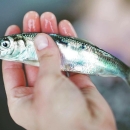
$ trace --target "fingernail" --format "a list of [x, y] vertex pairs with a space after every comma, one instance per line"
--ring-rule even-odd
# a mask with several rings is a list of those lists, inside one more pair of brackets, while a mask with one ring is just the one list
[[48, 45], [48, 41], [45, 35], [43, 34], [38, 34], [34, 40], [35, 45], [37, 49], [37, 50], [41, 50], [47, 47]]

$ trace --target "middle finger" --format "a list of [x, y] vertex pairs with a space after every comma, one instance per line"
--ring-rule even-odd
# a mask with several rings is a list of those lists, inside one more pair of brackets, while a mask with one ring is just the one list
[[57, 35], [58, 31], [57, 22], [56, 18], [54, 14], [50, 12], [46, 12], [42, 14], [40, 18], [41, 26], [41, 28], [42, 32], [47, 33], [56, 33]]

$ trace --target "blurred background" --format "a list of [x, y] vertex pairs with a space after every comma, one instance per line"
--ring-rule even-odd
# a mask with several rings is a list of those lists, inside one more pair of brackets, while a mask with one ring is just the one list
[[[107, 51], [117, 57], [130, 66], [130, 0], [71, 0], [27, 0], [10, 0], [12, 1], [6, 0], [0, 0], [0, 36], [3, 36], [8, 26], [14, 24], [18, 25], [22, 28], [22, 21], [25, 13], [32, 10], [37, 11], [40, 15], [44, 12], [48, 11], [52, 12], [57, 16], [58, 22], [63, 19], [67, 19], [73, 24], [76, 31], [79, 37], [90, 41], [94, 44]], [[106, 78], [94, 76], [91, 76], [92, 81], [97, 87], [100, 92], [104, 97], [107, 101], [111, 107], [113, 112], [116, 119], [118, 130], [130, 130], [130, 89], [125, 82], [118, 78]], [[0, 130], [24, 130], [14, 123], [10, 116], [8, 111], [7, 102], [2, 76], [2, 71], [0, 71]], [[1, 68], [1, 61], [0, 66]]]

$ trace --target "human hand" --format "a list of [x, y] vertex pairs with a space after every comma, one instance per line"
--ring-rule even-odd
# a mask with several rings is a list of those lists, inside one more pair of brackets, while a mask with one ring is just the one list
[[[11, 62], [7, 61], [3, 61], [2, 67], [3, 69], [3, 75], [5, 87], [6, 92], [8, 101], [8, 105], [11, 116], [16, 123], [26, 129], [31, 130], [68, 130], [116, 130], [115, 120], [114, 120], [112, 112], [107, 103], [104, 99], [100, 94], [87, 75], [77, 74], [71, 73], [69, 78], [65, 77], [63, 73], [61, 73], [60, 68], [60, 54], [58, 49], [56, 45], [52, 39], [48, 35], [44, 34], [38, 34], [35, 39], [35, 45], [38, 56], [40, 62], [40, 66], [39, 68], [28, 65], [25, 65], [25, 73], [21, 63]], [[62, 35], [77, 36], [72, 26], [68, 21], [64, 20], [57, 25], [55, 16], [51, 13], [46, 12], [42, 14], [40, 18], [36, 12], [31, 11], [26, 14], [23, 21], [23, 32], [36, 32], [55, 33], [59, 33]], [[15, 25], [8, 27], [5, 35], [20, 33], [20, 29]], [[44, 45], [44, 49], [38, 48], [43, 46], [43, 42], [49, 45]], [[26, 82], [28, 83], [28, 87], [26, 87]]]

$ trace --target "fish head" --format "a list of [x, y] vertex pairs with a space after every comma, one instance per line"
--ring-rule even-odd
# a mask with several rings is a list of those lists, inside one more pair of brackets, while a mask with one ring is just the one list
[[15, 46], [15, 42], [13, 37], [9, 36], [5, 36], [1, 38], [0, 39], [0, 59], [6, 60], [10, 60], [12, 58], [12, 54], [14, 50]]

